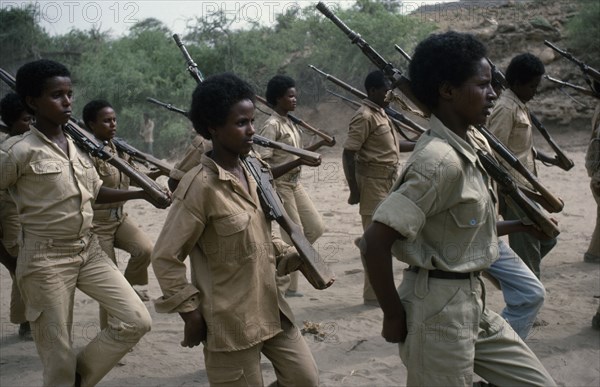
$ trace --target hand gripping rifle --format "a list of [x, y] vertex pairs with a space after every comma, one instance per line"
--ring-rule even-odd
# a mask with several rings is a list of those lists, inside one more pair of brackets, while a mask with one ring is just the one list
[[[271, 184], [271, 174], [268, 168], [261, 163], [255, 156], [246, 155], [241, 157], [241, 161], [257, 183], [257, 192], [260, 199], [263, 210], [268, 219], [276, 221], [282, 229], [286, 231], [290, 237], [302, 261], [302, 263], [299, 269], [315, 289], [324, 289], [332, 285], [335, 280], [335, 276], [324, 261], [319, 254], [305, 237], [300, 227], [291, 220], [284, 209], [281, 199]], [[179, 39], [174, 34], [174, 37], [188, 63], [191, 59], [187, 51]], [[194, 77], [197, 83], [199, 84], [203, 81], [198, 78]], [[256, 141], [256, 134], [252, 139]]]
[[[570, 170], [574, 166], [574, 162], [566, 156], [566, 154], [562, 151], [558, 145], [553, 139], [548, 131], [539, 119], [534, 114], [530, 112], [530, 118], [533, 124], [538, 130], [555, 153], [555, 157], [553, 160], [546, 157], [540, 161], [554, 165], [555, 165], [566, 171]], [[492, 75], [494, 82], [500, 85], [502, 89], [508, 88], [508, 84], [504, 75], [489, 58], [486, 58], [492, 69]]]
[[[169, 197], [157, 183], [144, 174], [136, 170], [129, 164], [119, 157], [115, 157], [111, 152], [105, 150], [105, 145], [101, 143], [89, 132], [79, 127], [75, 118], [70, 117], [68, 122], [63, 127], [63, 131], [70, 136], [80, 149], [94, 157], [97, 157], [111, 164], [126, 175], [149, 195], [151, 204], [158, 208], [165, 208], [169, 206], [172, 201]], [[10, 87], [15, 90], [16, 81], [12, 75], [0, 68], [0, 78]]]
[[[419, 136], [426, 131], [425, 129], [407, 117], [403, 114], [388, 106], [384, 109], [387, 115], [397, 124], [396, 128], [401, 135], [406, 139], [410, 141], [415, 141], [414, 139], [410, 139], [399, 127], [404, 127], [415, 133]], [[309, 65], [309, 67], [333, 83], [341, 87], [361, 99], [367, 98], [367, 95], [361, 91], [344, 82], [338, 78], [327, 73], [319, 69], [312, 65]]]
[[[199, 83], [203, 81], [203, 77], [198, 69], [196, 64], [191, 57], [185, 46], [178, 35], [174, 33], [173, 38], [182, 52], [188, 65], [188, 70], [194, 79]], [[301, 119], [293, 115], [288, 113], [287, 117], [294, 123], [306, 129], [322, 138], [331, 146], [335, 145], [335, 139], [331, 136], [310, 125]], [[256, 99], [273, 110], [273, 106], [266, 101], [263, 97], [256, 95]]]

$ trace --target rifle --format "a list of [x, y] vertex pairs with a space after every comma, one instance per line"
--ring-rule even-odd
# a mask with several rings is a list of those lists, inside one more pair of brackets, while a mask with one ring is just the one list
[[[416, 141], [410, 138], [400, 130], [400, 125], [410, 130], [419, 136], [426, 131], [425, 129], [407, 117], [403, 114], [388, 106], [384, 109], [387, 115], [397, 124], [396, 128], [403, 137], [410, 141]], [[357, 89], [337, 78], [319, 69], [312, 65], [309, 65], [309, 67], [333, 83], [341, 87], [361, 99], [366, 99], [368, 95]]]
[[165, 103], [153, 98], [147, 96], [146, 101], [152, 103], [153, 103], [166, 109], [174, 112], [179, 113], [189, 118], [188, 116], [188, 112], [176, 107], [169, 103]]
[[486, 139], [493, 150], [497, 153], [513, 168], [528, 180], [532, 185], [540, 194], [535, 196], [535, 199], [549, 212], [561, 212], [565, 204], [558, 198], [557, 198], [540, 183], [536, 176], [527, 169], [517, 158], [498, 138], [482, 125], [480, 125], [475, 127]]
[[[294, 147], [283, 143], [270, 140], [265, 137], [255, 134], [253, 138], [254, 143], [263, 147], [267, 147], [284, 151], [295, 155], [299, 157], [312, 162], [315, 163], [321, 160], [321, 155], [318, 153], [299, 148]], [[175, 107], [170, 104], [166, 104], [155, 99], [151, 98], [147, 98], [147, 101], [151, 102], [168, 109], [169, 110], [183, 115], [189, 119], [188, 111]]]
[[550, 220], [538, 207], [533, 201], [523, 194], [509, 173], [496, 161], [492, 155], [480, 149], [476, 149], [479, 159], [489, 175], [496, 181], [500, 190], [508, 197], [520, 208], [524, 211], [528, 218], [532, 220], [538, 227], [538, 228], [548, 236], [554, 238], [561, 233], [555, 223]]
[[331, 286], [335, 280], [335, 276], [319, 254], [305, 237], [300, 227], [292, 221], [285, 210], [281, 199], [271, 184], [271, 175], [269, 169], [260, 162], [257, 158], [250, 156], [245, 156], [240, 159], [256, 182], [258, 192], [264, 212], [269, 220], [275, 220], [280, 226], [290, 237], [299, 254], [302, 259], [302, 263], [299, 269], [311, 284], [314, 287], [321, 290]]
[[556, 83], [562, 86], [570, 87], [571, 88], [586, 95], [600, 99], [600, 93], [593, 90], [589, 90], [581, 86], [577, 85], [564, 81], [552, 77], [548, 75], [544, 75], [544, 78], [554, 83]]
[[[335, 279], [334, 275], [319, 254], [305, 237], [300, 227], [293, 222], [289, 217], [286, 212], [280, 198], [271, 183], [271, 177], [270, 170], [265, 166], [254, 156], [247, 155], [240, 157], [241, 161], [257, 183], [257, 192], [264, 212], [267, 218], [271, 220], [275, 220], [280, 226], [284, 230], [288, 233], [302, 261], [302, 263], [299, 269], [305, 276], [312, 286], [318, 289], [324, 289], [332, 285]], [[191, 59], [180, 40], [178, 44], [185, 57]], [[193, 77], [199, 85], [203, 80]], [[256, 140], [256, 134], [252, 138]], [[264, 139], [266, 142], [271, 140]]]
[[[182, 52], [188, 65], [188, 70], [194, 79], [199, 83], [203, 82], [203, 78], [195, 63], [178, 35], [174, 33], [173, 38]], [[324, 139], [330, 147], [335, 144], [335, 139], [325, 133], [310, 125], [301, 119], [288, 113], [287, 116], [292, 122], [310, 131]], [[256, 99], [273, 110], [273, 106], [266, 101], [263, 97], [256, 95]]]
[[411, 56], [406, 52], [397, 44], [394, 45], [394, 46], [399, 53], [409, 62], [412, 60]]
[[[539, 160], [557, 166], [566, 171], [570, 170], [574, 165], [573, 161], [569, 159], [556, 143], [540, 120], [530, 111], [529, 115], [532, 122], [556, 154], [554, 159], [543, 158]], [[506, 89], [508, 86], [505, 76], [495, 65], [489, 58], [486, 58], [492, 69], [492, 76], [494, 81], [501, 86], [502, 89]]]
[[393, 87], [396, 87], [412, 101], [421, 111], [425, 112], [429, 110], [414, 96], [410, 87], [410, 81], [390, 62], [388, 62], [376, 51], [357, 33], [352, 30], [340, 19], [332, 11], [325, 3], [319, 1], [316, 7], [321, 13], [329, 19], [339, 28], [345, 33], [352, 43], [357, 45], [365, 55], [375, 66], [381, 70], [390, 81]]
[[121, 138], [116, 137], [111, 140], [115, 145], [118, 151], [128, 154], [132, 159], [138, 162], [145, 164], [150, 164], [155, 167], [159, 170], [161, 175], [168, 176], [171, 171], [171, 167], [167, 164], [161, 160], [153, 156], [140, 151], [126, 142], [125, 140]]
[[552, 138], [547, 130], [541, 122], [537, 118], [535, 115], [530, 113], [530, 118], [532, 122], [548, 143], [554, 151], [556, 155], [554, 159], [548, 161], [550, 164], [555, 165], [566, 171], [570, 170], [574, 166], [574, 162], [565, 155], [558, 146]]
[[[402, 123], [396, 119], [392, 117], [390, 118], [394, 124], [394, 129], [407, 140], [414, 143], [417, 140], [408, 138], [408, 136], [403, 132], [401, 128], [404, 127], [405, 129], [412, 130], [412, 128]], [[332, 95], [337, 97], [351, 104], [357, 108], [361, 106], [360, 103], [328, 89], [325, 90]]]
[[589, 66], [582, 61], [578, 59], [568, 52], [557, 47], [557, 46], [546, 40], [544, 40], [544, 44], [552, 49], [564, 57], [577, 65], [581, 70], [584, 76], [585, 81], [589, 85], [591, 89], [595, 91], [591, 83], [590, 76], [595, 81], [600, 83], [600, 71], [596, 70], [596, 69]]
[[[132, 166], [119, 157], [115, 157], [110, 151], [105, 150], [105, 145], [100, 143], [91, 133], [79, 127], [75, 118], [70, 117], [68, 122], [63, 127], [63, 131], [70, 136], [80, 149], [94, 157], [97, 157], [111, 164], [126, 175], [149, 195], [150, 199], [149, 202], [158, 208], [165, 208], [170, 205], [171, 200], [158, 184], [147, 176], [134, 169]], [[0, 68], [0, 78], [11, 88], [15, 90], [16, 81], [12, 75]]]

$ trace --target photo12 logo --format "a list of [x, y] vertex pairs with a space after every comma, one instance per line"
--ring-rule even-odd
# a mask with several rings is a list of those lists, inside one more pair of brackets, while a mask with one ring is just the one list
[[34, 2], [28, 1], [3, 1], [0, 6], [6, 10], [17, 8], [22, 9], [29, 9], [33, 8], [38, 21], [50, 24], [66, 23], [73, 24], [80, 26], [86, 24], [93, 26], [103, 22], [117, 24], [121, 23], [128, 24], [133, 24], [138, 23], [139, 3], [131, 1], [38, 1]]

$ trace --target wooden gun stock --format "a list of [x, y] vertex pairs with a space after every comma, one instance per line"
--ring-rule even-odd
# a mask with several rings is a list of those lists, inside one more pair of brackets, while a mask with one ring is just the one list
[[516, 157], [513, 153], [500, 142], [500, 140], [482, 125], [481, 125], [476, 127], [476, 128], [487, 140], [492, 149], [502, 157], [509, 165], [526, 178], [529, 183], [541, 194], [544, 199], [544, 202], [540, 203], [544, 208], [550, 212], [561, 212], [565, 204], [561, 200], [557, 198], [539, 182], [536, 176], [531, 173]]
[[501, 166], [497, 162], [490, 154], [477, 148], [477, 153], [480, 160], [487, 172], [498, 184], [500, 190], [516, 204], [538, 228], [548, 236], [554, 238], [561, 233], [555, 223], [544, 214], [518, 187], [508, 172]]
[[242, 157], [242, 162], [253, 177], [257, 184], [258, 188], [258, 193], [265, 213], [270, 219], [275, 220], [286, 233], [288, 233], [302, 260], [302, 263], [299, 269], [314, 288], [322, 290], [327, 288], [332, 285], [335, 280], [335, 276], [328, 266], [320, 256], [304, 235], [301, 228], [290, 219], [285, 210], [279, 196], [271, 184], [271, 176], [267, 167], [263, 166], [257, 158], [250, 156]]
[[321, 159], [321, 155], [315, 152], [309, 151], [291, 146], [284, 143], [273, 141], [269, 139], [259, 135], [255, 134], [253, 137], [253, 142], [260, 146], [281, 150], [295, 155], [299, 157], [307, 160], [313, 162], [319, 162]]

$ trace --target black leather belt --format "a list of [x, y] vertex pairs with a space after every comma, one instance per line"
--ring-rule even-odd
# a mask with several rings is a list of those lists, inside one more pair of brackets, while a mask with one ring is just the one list
[[[428, 276], [432, 278], [443, 279], [470, 279], [471, 275], [476, 276], [480, 276], [480, 271], [471, 272], [465, 273], [453, 272], [449, 272], [435, 269], [437, 270], [429, 270]], [[406, 270], [411, 272], [418, 273], [421, 268], [416, 266], [409, 266]]]

